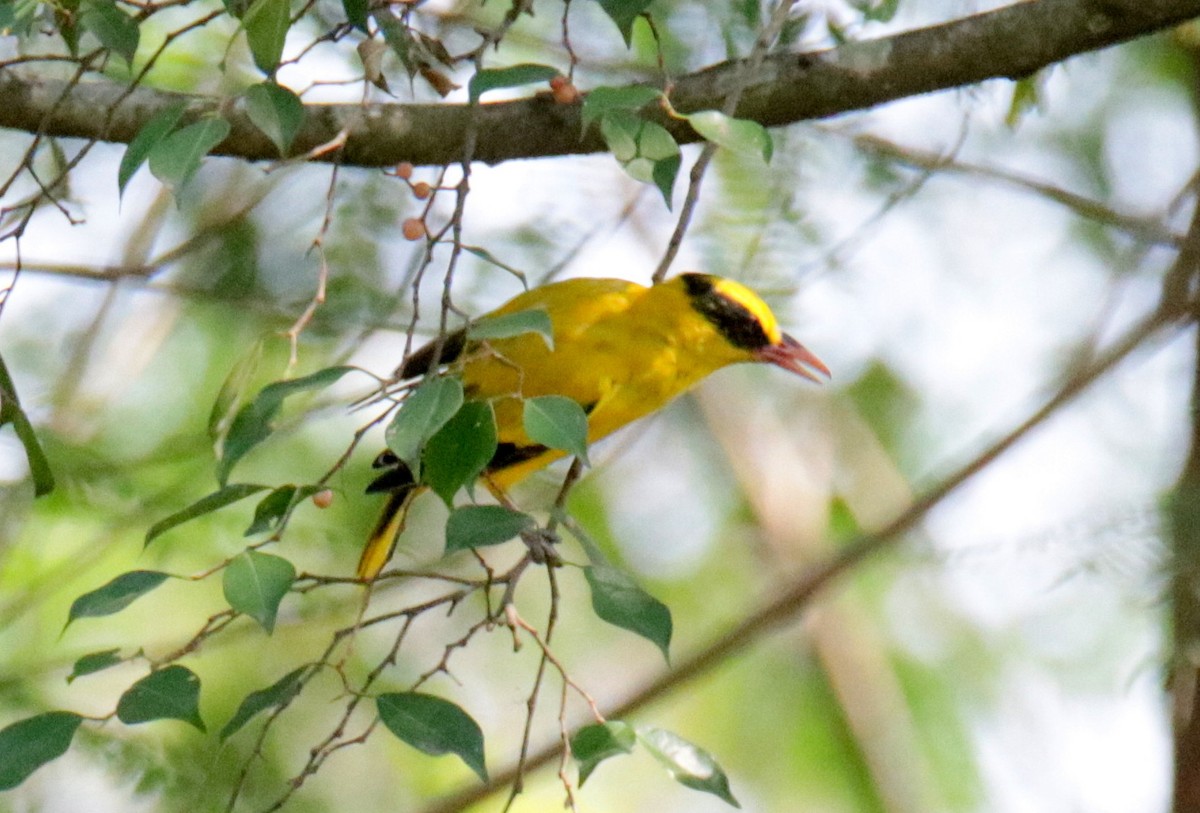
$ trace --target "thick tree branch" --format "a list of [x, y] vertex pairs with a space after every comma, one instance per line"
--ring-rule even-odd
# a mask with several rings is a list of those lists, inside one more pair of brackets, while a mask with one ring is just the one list
[[[803, 54], [777, 54], [766, 58], [758, 78], [745, 90], [737, 114], [771, 126], [827, 117], [925, 93], [977, 83], [990, 78], [1019, 78], [1072, 56], [1147, 35], [1200, 16], [1200, 0], [1028, 0], [998, 10], [888, 37], [847, 44], [837, 49]], [[481, 106], [475, 111], [467, 105], [310, 105], [294, 151], [300, 155], [332, 140], [345, 129], [350, 133], [341, 159], [346, 165], [387, 166], [406, 160], [418, 164], [445, 164], [459, 159], [471, 116], [478, 116], [476, 159], [486, 162], [604, 151], [596, 128], [581, 138], [580, 107], [555, 104], [547, 93], [532, 98]], [[220, 108], [233, 126], [232, 134], [214, 152], [254, 160], [276, 159], [273, 145], [250, 123], [241, 104], [141, 88], [122, 104], [105, 133], [101, 111], [114, 104], [125, 87], [101, 82], [72, 87], [56, 108], [64, 83], [33, 79], [11, 70], [0, 71], [0, 126], [26, 131], [127, 143], [153, 113], [182, 98], [188, 100], [191, 118]], [[682, 112], [719, 107], [732, 85], [738, 64], [728, 61], [677, 80], [671, 102]], [[698, 140], [687, 124], [655, 113], [682, 143]]]

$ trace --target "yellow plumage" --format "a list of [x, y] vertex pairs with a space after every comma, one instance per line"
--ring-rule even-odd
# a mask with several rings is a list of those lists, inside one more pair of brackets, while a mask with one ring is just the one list
[[[588, 440], [592, 443], [633, 421], [654, 412], [716, 370], [737, 362], [766, 361], [813, 379], [806, 366], [828, 374], [818, 359], [781, 331], [768, 306], [754, 292], [731, 280], [688, 273], [650, 288], [622, 280], [586, 278], [563, 281], [525, 292], [488, 315], [497, 316], [533, 309], [545, 310], [552, 324], [553, 350], [536, 332], [484, 342], [467, 342], [462, 332], [443, 341], [442, 360], [460, 376], [468, 399], [492, 401], [500, 447], [486, 473], [489, 484], [503, 490], [563, 455], [561, 451], [535, 446], [524, 432], [522, 398], [559, 394], [578, 402], [588, 414]], [[375, 481], [393, 492], [359, 563], [359, 578], [374, 579], [386, 563], [418, 484], [396, 478], [394, 469]], [[412, 355], [400, 372], [402, 378], [419, 376], [427, 370], [434, 354], [429, 347]], [[390, 458], [384, 466], [403, 465]]]

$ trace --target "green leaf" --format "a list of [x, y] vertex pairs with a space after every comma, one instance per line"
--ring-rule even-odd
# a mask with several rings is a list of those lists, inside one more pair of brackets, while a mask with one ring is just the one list
[[172, 132], [181, 118], [186, 107], [186, 101], [179, 101], [162, 109], [148, 120], [129, 144], [121, 160], [118, 172], [118, 189], [121, 196], [128, 182], [148, 157], [152, 150]]
[[296, 577], [295, 567], [287, 560], [277, 556], [249, 550], [233, 559], [226, 568], [223, 577], [223, 590], [226, 600], [234, 610], [252, 617], [270, 634], [273, 630], [279, 605], [290, 589]]
[[122, 610], [138, 598], [162, 584], [171, 575], [158, 571], [136, 570], [119, 575], [103, 586], [78, 597], [74, 601], [69, 611], [67, 625], [79, 618], [111, 615]]
[[224, 486], [217, 491], [207, 495], [189, 506], [155, 523], [146, 533], [144, 545], [148, 546], [154, 539], [172, 528], [203, 515], [213, 512], [267, 488], [266, 486], [253, 484], [232, 484]]
[[12, 422], [16, 434], [24, 449], [34, 484], [35, 498], [49, 493], [53, 490], [55, 482], [49, 463], [26, 414], [20, 406], [15, 387], [2, 357], [0, 357], [0, 427]]
[[619, 721], [608, 721], [602, 724], [593, 724], [580, 729], [572, 738], [570, 744], [572, 754], [579, 764], [579, 785], [581, 788], [589, 776], [602, 761], [614, 756], [631, 753], [636, 742], [636, 735], [632, 725]]
[[342, 0], [343, 9], [345, 13], [348, 22], [363, 33], [369, 33], [368, 28], [368, 16], [369, 0]]
[[246, 32], [248, 43], [256, 65], [265, 75], [272, 76], [278, 67], [284, 47], [286, 36], [290, 23], [290, 0], [254, 0], [242, 20]]
[[272, 421], [287, 397], [299, 392], [323, 388], [330, 385], [355, 368], [350, 366], [337, 366], [324, 369], [304, 377], [280, 381], [269, 385], [259, 392], [253, 401], [243, 406], [233, 420], [222, 445], [222, 455], [217, 467], [217, 480], [224, 486], [233, 467], [248, 451], [268, 437], [273, 430]]
[[462, 248], [466, 251], [504, 270], [518, 278], [527, 288], [527, 275], [522, 271], [501, 261], [490, 252], [483, 248], [475, 246], [463, 245]]
[[209, 116], [173, 132], [162, 138], [149, 149], [148, 159], [151, 172], [164, 184], [176, 190], [183, 186], [198, 169], [203, 158], [227, 137], [231, 129], [229, 123], [217, 116]]
[[554, 350], [553, 326], [549, 316], [544, 309], [538, 308], [494, 316], [486, 316], [472, 323], [468, 331], [468, 338], [476, 340], [504, 339], [527, 333], [535, 333], [541, 336], [548, 349]]
[[627, 47], [631, 46], [632, 27], [637, 18], [643, 14], [650, 4], [651, 0], [599, 0], [599, 4], [605, 12], [617, 26], [621, 33]]
[[773, 150], [773, 142], [767, 130], [760, 124], [751, 120], [733, 118], [715, 110], [705, 110], [684, 117], [695, 130], [709, 142], [738, 153], [750, 156], [761, 156], [764, 162], [770, 162]]
[[634, 112], [649, 104], [662, 98], [662, 92], [652, 87], [639, 85], [618, 87], [599, 86], [589, 91], [584, 98], [581, 114], [584, 131], [609, 112], [620, 110]]
[[426, 444], [424, 457], [425, 481], [449, 506], [460, 487], [471, 485], [494, 456], [497, 445], [497, 435], [494, 415], [491, 405], [485, 402], [466, 402], [459, 410]]
[[119, 649], [114, 648], [84, 655], [75, 661], [71, 674], [65, 679], [69, 685], [77, 678], [103, 670], [122, 663], [123, 659], [119, 655]]
[[1027, 114], [1038, 109], [1041, 105], [1041, 92], [1044, 79], [1044, 74], [1040, 72], [1018, 79], [1013, 85], [1009, 109], [1005, 117], [1005, 125], [1013, 130], [1023, 121]]
[[679, 147], [669, 132], [658, 124], [643, 120], [628, 110], [613, 110], [601, 117], [601, 133], [614, 156], [630, 176], [641, 182], [654, 184], [660, 189], [669, 209], [675, 179], [681, 162]]
[[385, 440], [389, 448], [419, 477], [422, 452], [427, 442], [456, 414], [463, 404], [464, 394], [461, 382], [455, 378], [439, 377], [426, 380], [407, 397], [385, 431]]
[[198, 711], [200, 684], [198, 676], [186, 667], [179, 665], [172, 665], [151, 673], [132, 685], [119, 699], [116, 712], [119, 719], [128, 726], [161, 719], [175, 719], [189, 723], [202, 732], [207, 731]]
[[639, 726], [636, 730], [637, 738], [658, 761], [665, 766], [672, 778], [686, 787], [713, 794], [735, 807], [741, 807], [731, 792], [727, 776], [710, 754], [669, 731], [649, 726]]
[[80, 715], [63, 711], [54, 711], [45, 713], [10, 724], [0, 731], [0, 791], [9, 790], [18, 786], [39, 767], [59, 757], [67, 751], [75, 733], [83, 719]]
[[270, 687], [252, 692], [244, 698], [235, 714], [221, 730], [219, 737], [223, 741], [238, 731], [257, 714], [267, 709], [277, 707], [291, 700], [300, 690], [300, 677], [308, 667], [302, 666], [285, 675]]
[[608, 565], [594, 564], [583, 569], [591, 590], [593, 611], [604, 621], [642, 636], [659, 647], [665, 658], [669, 660], [669, 645], [672, 633], [672, 621], [669, 609], [639, 586], [624, 572]]
[[454, 509], [449, 515], [446, 526], [446, 555], [457, 551], [503, 543], [536, 526], [535, 520], [529, 515], [498, 505], [469, 505]]
[[314, 485], [297, 486], [289, 484], [276, 488], [260, 501], [256, 507], [253, 521], [243, 535], [248, 536], [273, 530], [295, 505], [320, 491], [324, 490], [324, 486]]
[[101, 45], [124, 58], [127, 65], [131, 67], [139, 42], [140, 34], [137, 21], [116, 6], [112, 0], [88, 0], [80, 6], [80, 24], [100, 41]]
[[516, 87], [539, 82], [546, 82], [561, 74], [558, 70], [547, 65], [525, 63], [504, 68], [479, 70], [469, 81], [468, 92], [470, 104], [475, 104], [484, 93], [498, 89]]
[[669, 211], [672, 207], [672, 201], [674, 184], [682, 163], [681, 155], [677, 155], [654, 162], [651, 174], [651, 180], [662, 195]]
[[587, 463], [588, 418], [583, 408], [573, 399], [557, 395], [547, 395], [524, 400], [523, 423], [526, 434], [536, 443], [568, 452]]
[[426, 694], [409, 692], [380, 695], [377, 699], [378, 712], [386, 727], [398, 738], [426, 754], [434, 756], [450, 753], [457, 755], [486, 783], [487, 777], [484, 756], [484, 744], [482, 730], [471, 717], [454, 703]]
[[286, 156], [303, 122], [304, 116], [303, 102], [292, 91], [272, 82], [265, 82], [249, 87], [245, 93], [248, 115], [251, 121], [275, 144], [281, 156]]

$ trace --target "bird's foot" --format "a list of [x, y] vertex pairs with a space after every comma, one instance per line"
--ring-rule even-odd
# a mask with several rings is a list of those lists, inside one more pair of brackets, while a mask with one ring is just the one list
[[555, 547], [561, 539], [555, 532], [541, 528], [530, 529], [520, 534], [522, 540], [529, 549], [532, 560], [538, 564], [548, 564], [556, 567], [562, 565], [562, 559]]

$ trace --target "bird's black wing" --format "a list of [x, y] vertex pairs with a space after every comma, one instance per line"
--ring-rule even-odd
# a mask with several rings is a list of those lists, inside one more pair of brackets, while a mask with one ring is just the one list
[[445, 336], [441, 343], [440, 350], [436, 338], [409, 355], [400, 368], [399, 373], [400, 381], [422, 376], [429, 372], [436, 355], [438, 367], [456, 361], [462, 354], [467, 344], [467, 329], [463, 328]]

